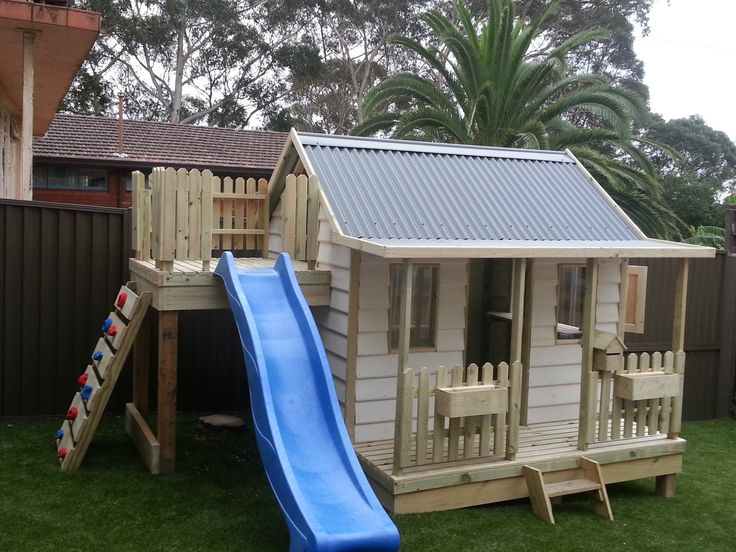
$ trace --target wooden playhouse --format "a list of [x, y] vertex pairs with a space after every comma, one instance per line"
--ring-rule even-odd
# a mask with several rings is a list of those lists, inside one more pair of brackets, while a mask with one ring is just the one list
[[[117, 355], [132, 348], [134, 360], [133, 402], [127, 406], [126, 427], [152, 472], [173, 471], [175, 463], [177, 313], [181, 311], [227, 307], [222, 283], [213, 276], [219, 250], [239, 250], [241, 266], [270, 266], [281, 250], [292, 254], [299, 281], [319, 327], [350, 436], [362, 464], [382, 504], [394, 513], [432, 511], [531, 497], [535, 513], [552, 522], [551, 500], [561, 495], [592, 491], [595, 512], [611, 518], [604, 484], [656, 476], [658, 493], [672, 497], [686, 445], [680, 434], [685, 357], [683, 347], [688, 258], [714, 256], [714, 249], [648, 239], [569, 152], [518, 150], [307, 134], [291, 132], [270, 182], [215, 177], [208, 171], [156, 170], [147, 183], [139, 172], [134, 177], [134, 257], [130, 262], [132, 286], [159, 314], [154, 320], [141, 314], [141, 325], [158, 323], [158, 388], [156, 433], [147, 426], [150, 332], [139, 332], [135, 343], [111, 351]], [[646, 268], [628, 265], [628, 258], [669, 257], [680, 258], [674, 313], [648, 313], [673, 319], [672, 350], [650, 354], [626, 355], [625, 332], [641, 332], [645, 322]], [[77, 467], [91, 438], [85, 437], [70, 456], [69, 465]]]
[[[550, 498], [596, 488], [596, 472], [608, 483], [656, 476], [658, 493], [671, 497], [686, 445], [680, 434], [685, 357], [683, 345], [688, 258], [714, 256], [713, 249], [648, 239], [569, 152], [532, 151], [292, 133], [270, 182], [270, 254], [293, 247], [280, 234], [290, 226], [300, 178], [319, 187], [317, 268], [331, 272], [330, 305], [314, 309], [355, 449], [383, 505], [394, 513], [442, 510], [532, 496], [535, 512], [551, 521]], [[647, 268], [628, 265], [628, 258], [680, 257], [675, 312], [649, 315], [672, 317], [672, 349], [653, 354], [625, 355], [625, 333], [643, 331]]]

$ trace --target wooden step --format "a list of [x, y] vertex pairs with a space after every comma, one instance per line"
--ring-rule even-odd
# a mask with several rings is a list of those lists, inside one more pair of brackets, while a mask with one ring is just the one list
[[557, 497], [599, 490], [601, 486], [599, 483], [585, 479], [574, 479], [545, 485], [545, 489], [549, 498]]
[[523, 471], [534, 514], [541, 519], [551, 524], [555, 524], [551, 499], [568, 495], [582, 493], [590, 493], [591, 507], [595, 513], [612, 521], [613, 517], [605, 485], [603, 481], [599, 464], [589, 458], [580, 457], [580, 477], [548, 484], [544, 481], [544, 475], [542, 471], [532, 466], [523, 466]]

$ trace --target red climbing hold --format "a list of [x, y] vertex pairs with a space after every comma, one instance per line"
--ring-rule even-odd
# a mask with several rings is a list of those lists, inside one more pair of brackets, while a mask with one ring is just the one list
[[77, 418], [78, 414], [78, 408], [73, 406], [68, 411], [66, 418], [68, 420], [73, 421]]
[[59, 459], [63, 459], [62, 460], [67, 456], [67, 448], [64, 447], [59, 450], [57, 455]]
[[124, 292], [121, 292], [117, 299], [116, 306], [121, 309], [123, 308], [127, 300], [128, 295]]
[[112, 337], [116, 336], [116, 335], [118, 331], [117, 327], [114, 325], [113, 325], [107, 330], [106, 334]]
[[80, 375], [78, 379], [78, 384], [80, 388], [84, 387], [88, 381], [89, 375], [85, 373], [85, 374]]

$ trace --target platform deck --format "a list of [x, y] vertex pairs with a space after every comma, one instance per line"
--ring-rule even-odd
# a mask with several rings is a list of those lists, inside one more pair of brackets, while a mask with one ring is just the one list
[[[476, 458], [407, 468], [399, 475], [392, 474], [393, 454], [393, 440], [378, 441], [356, 444], [355, 449], [372, 484], [384, 506], [396, 513], [419, 512], [463, 507], [528, 497], [522, 474], [522, 466], [529, 465], [550, 473], [549, 481], [568, 478], [570, 470], [577, 470], [582, 455], [600, 462], [607, 484], [681, 472], [685, 443], [683, 439], [669, 439], [664, 435], [631, 438], [594, 444], [586, 451], [577, 450], [578, 421], [573, 420], [521, 426], [519, 451], [515, 460], [508, 461], [501, 457]], [[412, 461], [417, 452], [412, 449]], [[461, 442], [459, 449], [462, 455], [463, 446]]]
[[[158, 311], [223, 309], [228, 308], [223, 285], [214, 274], [219, 258], [212, 258], [208, 270], [202, 270], [202, 261], [174, 261], [173, 271], [158, 270], [153, 260], [147, 261], [131, 258], [129, 262], [131, 277], [138, 284], [140, 291], [150, 291], [153, 296], [152, 304]], [[323, 270], [308, 270], [306, 262], [293, 261], [296, 277], [308, 303], [312, 306], [328, 305], [330, 300], [330, 290], [331, 272]], [[236, 265], [240, 268], [268, 268], [274, 266], [276, 260], [257, 257], [236, 258]]]

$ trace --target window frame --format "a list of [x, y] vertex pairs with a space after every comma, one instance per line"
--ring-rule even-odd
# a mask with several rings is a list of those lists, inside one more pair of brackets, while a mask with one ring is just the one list
[[[586, 275], [587, 267], [585, 263], [558, 263], [557, 282], [555, 297], [555, 324], [554, 328], [555, 338], [555, 343], [560, 345], [571, 344], [577, 344], [583, 336], [582, 327], [583, 323], [585, 299], [586, 290], [585, 285], [587, 274]], [[583, 284], [579, 287], [582, 291], [580, 297], [580, 326], [575, 326], [560, 321], [561, 308], [560, 310], [563, 279], [562, 274], [564, 269], [574, 268], [582, 271], [582, 280]], [[574, 328], [577, 327], [578, 332], [572, 333], [568, 336], [560, 333], [559, 328], [560, 324]]]
[[[44, 190], [94, 192], [109, 192], [110, 188], [110, 171], [108, 167], [100, 166], [69, 164], [53, 163], [33, 163], [34, 175], [32, 185], [34, 189]], [[97, 186], [93, 187], [81, 185], [81, 173], [85, 170], [104, 173], [104, 186]], [[50, 177], [49, 173], [51, 169], [63, 169], [73, 174], [70, 178], [72, 184], [67, 186], [49, 183]], [[43, 171], [42, 180], [40, 183], [36, 180], [35, 171]]]
[[[437, 350], [438, 321], [439, 306], [440, 268], [439, 263], [415, 263], [413, 273], [415, 280], [417, 277], [417, 269], [423, 268], [427, 268], [431, 269], [433, 273], [432, 284], [430, 295], [430, 330], [429, 334], [432, 341], [431, 345], [424, 344], [412, 346], [411, 341], [411, 333], [415, 326], [411, 323], [410, 330], [410, 335], [409, 352], [433, 352]], [[397, 353], [399, 337], [398, 332], [400, 324], [394, 325], [393, 322], [394, 316], [400, 317], [400, 311], [396, 313], [394, 305], [393, 296], [395, 287], [393, 270], [400, 272], [403, 265], [400, 263], [389, 263], [389, 298], [388, 321], [387, 343], [389, 353]], [[392, 333], [396, 331], [396, 345], [392, 346]], [[414, 302], [412, 299], [412, 313], [416, 312]], [[418, 288], [413, 285], [412, 287], [413, 291]], [[397, 280], [401, 281], [401, 277]]]

